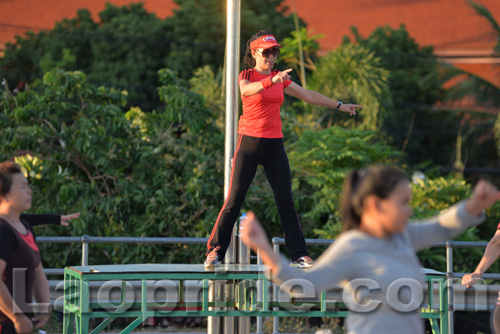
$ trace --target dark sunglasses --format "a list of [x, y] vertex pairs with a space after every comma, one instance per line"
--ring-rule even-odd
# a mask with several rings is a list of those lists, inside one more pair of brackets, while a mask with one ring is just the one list
[[257, 49], [256, 51], [260, 52], [263, 57], [267, 58], [271, 56], [272, 55], [277, 58], [280, 53], [280, 48], [276, 47], [272, 47], [274, 48], [270, 48], [261, 50]]

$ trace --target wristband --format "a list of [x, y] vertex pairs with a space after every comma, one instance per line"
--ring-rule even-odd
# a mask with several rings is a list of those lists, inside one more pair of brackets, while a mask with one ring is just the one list
[[262, 80], [261, 82], [264, 89], [266, 89], [272, 86], [273, 86], [272, 78], [270, 77], [267, 78]]
[[339, 101], [338, 102], [338, 106], [337, 104], [336, 110], [341, 110], [339, 109], [343, 103]]

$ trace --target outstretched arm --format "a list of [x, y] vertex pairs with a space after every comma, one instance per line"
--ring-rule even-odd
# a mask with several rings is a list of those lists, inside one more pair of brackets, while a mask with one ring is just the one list
[[500, 255], [500, 230], [497, 231], [486, 247], [484, 254], [477, 267], [473, 273], [463, 276], [462, 281], [462, 285], [469, 287], [476, 283], [481, 277], [484, 273], [493, 263]]
[[[317, 92], [312, 90], [308, 90], [293, 82], [285, 89], [284, 88], [284, 92], [289, 95], [300, 99], [308, 103], [323, 106], [334, 109], [336, 109], [339, 103], [340, 102], [331, 99]], [[356, 115], [356, 108], [362, 108], [362, 105], [352, 104], [342, 104], [339, 108], [340, 111], [348, 113], [351, 115]]]
[[60, 215], [50, 214], [21, 214], [20, 218], [25, 221], [32, 226], [35, 226], [49, 224], [53, 224], [55, 225], [60, 223], [61, 217]]
[[21, 218], [27, 222], [32, 226], [35, 226], [49, 224], [59, 225], [65, 226], [69, 226], [69, 223], [71, 220], [79, 218], [80, 214], [79, 212], [77, 213], [72, 213], [67, 215], [45, 214], [21, 214]]

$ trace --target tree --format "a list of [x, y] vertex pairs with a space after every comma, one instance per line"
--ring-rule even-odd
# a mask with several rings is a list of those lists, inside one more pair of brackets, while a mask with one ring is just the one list
[[91, 39], [92, 61], [88, 72], [90, 82], [127, 90], [129, 94], [129, 104], [141, 107], [146, 110], [153, 110], [159, 106], [156, 88], [159, 84], [157, 74], [158, 70], [166, 66], [165, 58], [169, 51], [166, 36], [168, 37], [166, 23], [144, 9], [142, 3], [119, 7], [114, 6], [108, 3], [105, 9], [99, 13], [100, 20], [99, 25], [99, 34]]
[[300, 31], [291, 31], [291, 37], [284, 38], [281, 42], [282, 48], [280, 53], [279, 60], [286, 62], [288, 67], [295, 69], [292, 73], [297, 75], [301, 82], [306, 82], [305, 78], [300, 78], [300, 59], [299, 55], [300, 51], [299, 44], [299, 40], [302, 45], [302, 49], [304, 56], [304, 67], [309, 70], [315, 70], [316, 66], [314, 61], [316, 58], [316, 53], [319, 49], [319, 44], [315, 41], [323, 37], [323, 35], [314, 35], [309, 37], [308, 32], [306, 28], [301, 28]]
[[[27, 91], [14, 95], [11, 91], [3, 90], [0, 101], [0, 137], [3, 143], [0, 149], [0, 161], [15, 157], [27, 170], [34, 195], [33, 208], [38, 212], [69, 212], [79, 210], [82, 214], [79, 224], [75, 224], [71, 230], [42, 227], [45, 235], [141, 236], [205, 236], [217, 214], [222, 197], [222, 168], [223, 140], [222, 135], [215, 126], [213, 113], [203, 105], [203, 99], [197, 94], [188, 92], [186, 83], [178, 79], [172, 71], [160, 71], [160, 94], [167, 104], [166, 113], [145, 113], [135, 107], [125, 115], [121, 109], [126, 102], [126, 94], [113, 88], [98, 87], [88, 84], [84, 73], [53, 70], [44, 76], [42, 93]], [[138, 263], [147, 258], [151, 262], [186, 261], [201, 261], [204, 250], [195, 247], [186, 249], [179, 245], [160, 247], [148, 245], [94, 245], [92, 249], [92, 259], [98, 263]], [[52, 268], [77, 263], [80, 252], [76, 245], [67, 252], [53, 246], [49, 249], [43, 244], [45, 259]]]
[[301, 214], [304, 225], [317, 227], [316, 231], [320, 236], [324, 234], [323, 229], [328, 231], [330, 227], [339, 232], [341, 224], [341, 215], [338, 209], [344, 179], [349, 170], [362, 168], [371, 164], [398, 164], [400, 160], [399, 152], [392, 150], [375, 131], [366, 131], [355, 129], [347, 129], [340, 127], [334, 126], [318, 131], [304, 131], [296, 142], [291, 145], [289, 157], [293, 173], [294, 192], [298, 210]]
[[[468, 160], [472, 161], [481, 169], [497, 168], [500, 154], [500, 82], [491, 82], [474, 74], [456, 67], [449, 64], [442, 64], [442, 81], [446, 82], [455, 77], [455, 84], [447, 90], [444, 100], [452, 105], [450, 109], [454, 110], [460, 117], [461, 129], [464, 140], [464, 145], [467, 149]], [[486, 19], [491, 26], [493, 35], [497, 42], [492, 51], [492, 57], [500, 58], [500, 26], [492, 14], [485, 6], [478, 2], [467, 0], [468, 5], [479, 15]], [[460, 106], [456, 108], [453, 106], [457, 101]], [[470, 178], [471, 173], [467, 173]]]
[[36, 79], [40, 79], [45, 71], [49, 70], [56, 66], [61, 66], [70, 71], [78, 69], [85, 71], [89, 69], [92, 57], [91, 53], [90, 40], [97, 32], [98, 24], [93, 21], [89, 10], [79, 10], [75, 18], [67, 19], [56, 23], [54, 28], [50, 31], [43, 31], [38, 34], [29, 31], [24, 37], [16, 36], [16, 43], [6, 43], [4, 55], [0, 60], [0, 78], [5, 78], [10, 85], [20, 90], [24, 90], [24, 85], [33, 83]]
[[225, 120], [226, 116], [225, 101], [225, 96], [222, 83], [223, 82], [222, 77], [223, 73], [219, 70], [216, 74], [207, 64], [205, 66], [196, 70], [189, 82], [191, 86], [191, 90], [204, 97], [206, 106], [214, 112], [217, 116], [216, 124], [221, 130], [225, 129]]
[[[310, 80], [310, 88], [339, 100], [347, 101], [364, 106], [359, 112], [360, 119], [357, 123], [365, 129], [374, 130], [379, 128], [379, 114], [384, 110], [385, 106], [390, 105], [391, 95], [388, 89], [388, 72], [381, 67], [380, 60], [372, 51], [359, 45], [349, 44], [340, 47], [332, 51], [320, 60]], [[317, 123], [323, 126], [330, 124], [352, 123], [354, 118], [339, 116], [338, 112], [331, 110], [324, 112], [324, 108], [318, 108], [314, 107], [311, 116], [317, 119]]]
[[[392, 105], [387, 105], [385, 110], [381, 115], [381, 129], [393, 139], [392, 146], [408, 153], [408, 160], [414, 164], [427, 160], [437, 161], [441, 164], [447, 164], [449, 159], [443, 160], [443, 150], [450, 151], [449, 147], [454, 143], [456, 132], [452, 132], [448, 138], [443, 138], [443, 128], [441, 122], [438, 133], [436, 129], [427, 129], [432, 107], [439, 99], [441, 92], [441, 82], [438, 77], [438, 67], [437, 60], [432, 47], [421, 47], [412, 39], [403, 24], [397, 29], [393, 29], [389, 26], [376, 28], [367, 38], [361, 36], [356, 28], [352, 28], [354, 42], [374, 52], [376, 57], [380, 59], [381, 66], [389, 71], [388, 85], [392, 95]], [[347, 35], [344, 39], [344, 43], [352, 43]]]
[[[174, 10], [174, 15], [166, 20], [170, 34], [170, 52], [166, 61], [169, 67], [177, 69], [181, 78], [189, 78], [195, 69], [207, 65], [214, 71], [224, 65], [226, 33], [226, 2], [215, 0], [175, 0], [180, 9]], [[286, 15], [287, 7], [282, 5], [283, 0], [256, 0], [254, 1], [241, 1], [241, 18], [240, 55], [244, 54], [246, 47], [246, 41], [256, 32], [263, 29], [271, 30], [279, 40], [288, 36], [294, 29], [293, 17]]]
[[[413, 212], [412, 219], [424, 219], [437, 214], [451, 205], [465, 198], [470, 197], [473, 187], [471, 184], [463, 180], [453, 178], [451, 175], [447, 175], [413, 182], [412, 187], [412, 204]], [[487, 217], [485, 223], [476, 227], [471, 228], [465, 231], [454, 240], [465, 241], [478, 241], [489, 240], [493, 234], [500, 216], [500, 205], [497, 203], [486, 211]], [[484, 251], [483, 249], [458, 248], [454, 250], [454, 272], [470, 272], [477, 264], [481, 258]], [[444, 249], [440, 248], [429, 248], [419, 252], [419, 256], [424, 267], [446, 272], [446, 254]], [[493, 270], [500, 268], [500, 263], [497, 262]]]
[[[78, 70], [87, 74], [89, 82], [128, 91], [129, 96], [127, 100], [128, 106], [138, 106], [143, 110], [149, 111], [161, 107], [155, 90], [158, 85], [156, 72], [164, 67], [175, 69], [179, 78], [190, 79], [196, 69], [209, 66], [214, 72], [223, 67], [224, 63], [226, 32], [226, 17], [225, 2], [216, 0], [175, 0], [179, 7], [174, 11], [174, 15], [163, 20], [146, 11], [141, 3], [119, 7], [109, 4], [99, 13], [100, 21], [93, 21], [89, 11], [84, 9], [78, 11], [76, 17], [58, 22], [53, 30], [37, 34], [31, 33], [6, 46], [4, 57], [0, 59], [0, 78], [6, 78], [9, 86], [22, 91], [26, 83], [30, 85], [52, 68], [57, 67], [71, 71]], [[271, 29], [279, 39], [287, 37], [294, 28], [293, 18], [286, 14], [287, 6], [282, 6], [283, 0], [257, 0], [249, 2], [243, 2], [241, 10], [241, 56], [245, 50], [245, 43], [252, 34], [262, 29]]]
[[0, 76], [6, 79], [11, 86], [23, 89], [25, 83], [30, 84], [41, 78], [43, 74], [55, 67], [63, 68], [69, 71], [78, 70], [87, 74], [89, 82], [128, 91], [128, 103], [149, 110], [159, 106], [156, 88], [158, 86], [157, 71], [165, 65], [164, 61], [168, 51], [166, 39], [166, 23], [144, 9], [142, 4], [132, 4], [121, 7], [107, 4], [105, 9], [99, 13], [100, 22], [94, 22], [89, 11], [85, 9], [78, 11], [75, 18], [56, 23], [55, 29], [37, 34], [30, 33], [24, 38], [18, 38], [16, 43], [7, 45], [4, 57], [0, 59]]
[[[296, 206], [300, 216], [302, 225], [306, 234], [328, 239], [338, 238], [342, 225], [342, 216], [339, 205], [342, 192], [343, 182], [348, 171], [355, 169], [360, 169], [373, 164], [388, 164], [402, 166], [408, 173], [413, 170], [402, 161], [403, 156], [388, 145], [383, 143], [384, 137], [374, 131], [351, 130], [338, 127], [332, 127], [318, 131], [304, 131], [296, 142], [291, 145], [289, 157], [293, 173], [293, 183]], [[415, 220], [428, 218], [437, 214], [451, 205], [471, 195], [472, 185], [463, 180], [455, 179], [450, 175], [412, 181], [412, 207], [414, 211], [411, 218]], [[500, 218], [500, 202], [486, 211], [487, 216], [485, 224], [466, 230], [457, 240], [468, 241], [486, 240], [490, 238]], [[482, 250], [477, 250], [471, 253], [470, 249], [454, 250], [456, 272], [468, 272], [477, 264], [482, 255]], [[429, 248], [419, 252], [419, 257], [425, 267], [446, 271], [446, 259], [444, 249]], [[268, 223], [264, 223], [267, 229], [274, 232], [273, 236], [278, 232], [271, 229]], [[267, 212], [267, 219], [272, 220]]]

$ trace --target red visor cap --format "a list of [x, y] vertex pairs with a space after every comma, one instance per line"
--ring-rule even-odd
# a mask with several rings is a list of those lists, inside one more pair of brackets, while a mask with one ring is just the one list
[[250, 43], [250, 46], [251, 50], [260, 49], [266, 49], [274, 47], [281, 47], [277, 42], [274, 36], [272, 35], [264, 35], [266, 36], [262, 36], [255, 40]]

